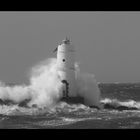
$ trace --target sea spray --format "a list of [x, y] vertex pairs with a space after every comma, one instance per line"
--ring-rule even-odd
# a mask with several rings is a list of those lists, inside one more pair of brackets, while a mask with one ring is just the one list
[[31, 89], [30, 91], [29, 87], [24, 86], [20, 85], [22, 86], [12, 86], [14, 87], [6, 86], [1, 86], [0, 89], [0, 99], [5, 100], [10, 100], [14, 102], [15, 103], [19, 103], [23, 101], [24, 100], [33, 98], [31, 96]]
[[100, 101], [100, 91], [98, 87], [98, 85], [95, 78], [93, 74], [88, 73], [84, 73], [80, 71], [80, 68], [78, 64], [76, 62], [75, 66], [76, 70], [76, 77], [77, 91], [77, 95], [82, 96], [80, 97], [84, 97], [85, 104], [89, 106], [96, 106], [100, 108], [101, 108]]
[[[61, 78], [58, 72], [57, 67], [56, 58], [50, 58], [46, 60], [41, 62], [37, 65], [31, 69], [30, 84], [25, 86], [26, 85], [14, 86], [11, 87], [4, 84], [0, 84], [0, 99], [4, 101], [9, 100], [13, 101], [15, 103], [19, 103], [24, 101], [25, 100], [30, 100], [27, 104], [28, 107], [33, 107], [31, 106], [36, 105], [38, 107], [43, 107], [52, 108], [59, 100], [62, 96], [64, 85], [61, 81]], [[84, 97], [86, 106], [87, 105], [94, 105], [99, 107], [100, 105], [100, 92], [98, 86], [94, 77], [94, 75], [87, 73], [81, 73], [80, 69], [78, 64], [75, 64], [75, 69], [76, 69], [75, 73], [77, 92], [76, 91], [76, 96], [80, 96]]]
[[25, 86], [26, 85], [6, 86], [4, 83], [0, 82], [2, 83], [0, 87], [0, 99], [4, 101], [11, 101], [15, 103], [19, 103], [24, 101], [25, 100], [30, 100], [27, 105], [30, 107], [33, 105], [35, 105], [39, 107], [44, 107], [44, 106], [48, 107], [48, 108], [53, 106], [58, 100], [62, 95], [63, 84], [61, 83], [59, 75], [57, 74], [56, 65], [56, 58], [51, 58], [49, 59], [48, 59], [39, 63], [39, 65], [37, 65], [31, 69], [31, 71], [30, 84]]
[[58, 74], [57, 68], [56, 65], [56, 60], [55, 58], [52, 58], [48, 59], [36, 67], [32, 69], [32, 75], [30, 81], [31, 85], [29, 86], [34, 90], [34, 94], [33, 92], [32, 96], [33, 97], [29, 105], [30, 106], [34, 104], [35, 104], [39, 106], [51, 106], [55, 104], [62, 96], [63, 83], [62, 83]]

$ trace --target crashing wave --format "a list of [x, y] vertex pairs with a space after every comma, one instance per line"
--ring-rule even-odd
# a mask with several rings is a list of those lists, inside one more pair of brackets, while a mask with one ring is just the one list
[[121, 110], [119, 111], [124, 110], [139, 110], [140, 108], [140, 102], [137, 102], [133, 100], [121, 101], [120, 101], [116, 99], [112, 99], [106, 98], [102, 100], [101, 101], [101, 102], [104, 107], [104, 109], [112, 109]]

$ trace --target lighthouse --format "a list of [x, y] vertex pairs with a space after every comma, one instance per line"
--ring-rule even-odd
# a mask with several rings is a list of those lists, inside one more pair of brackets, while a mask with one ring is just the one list
[[64, 101], [68, 103], [81, 103], [87, 105], [91, 107], [95, 107], [100, 108], [100, 93], [98, 87], [94, 78], [93, 75], [77, 73], [77, 71], [75, 68], [75, 48], [68, 38], [67, 38], [62, 41], [62, 43], [53, 51], [55, 52], [56, 50], [57, 54], [57, 63], [56, 63], [58, 75], [63, 85], [62, 88], [62, 96], [60, 100], [60, 101]]
[[73, 46], [68, 38], [67, 38], [62, 41], [62, 44], [59, 45], [56, 50], [57, 50], [57, 67], [58, 73], [60, 77], [61, 81], [64, 85], [63, 93], [63, 97], [75, 97], [76, 95], [76, 90], [75, 73], [75, 50], [74, 46]]

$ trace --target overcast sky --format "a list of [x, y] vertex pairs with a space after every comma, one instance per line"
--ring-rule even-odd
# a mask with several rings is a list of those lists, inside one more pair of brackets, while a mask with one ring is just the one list
[[77, 51], [76, 56], [77, 61], [80, 62], [81, 68], [82, 71], [92, 73], [94, 74], [98, 82], [140, 82], [140, 12], [0, 12], [0, 80], [6, 82], [11, 83], [23, 83], [28, 81], [28, 73], [31, 67], [35, 65], [39, 62], [49, 57], [57, 57], [52, 52], [61, 42], [67, 35], [75, 46]]

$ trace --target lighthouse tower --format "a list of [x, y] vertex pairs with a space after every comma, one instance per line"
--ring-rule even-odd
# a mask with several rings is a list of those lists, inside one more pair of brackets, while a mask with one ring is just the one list
[[75, 73], [75, 65], [74, 67], [75, 59], [75, 51], [74, 47], [71, 43], [69, 39], [68, 40], [67, 38], [62, 41], [62, 44], [57, 47], [57, 65], [58, 71], [61, 81], [64, 85], [63, 96], [66, 97], [75, 97], [76, 95], [76, 90]]

